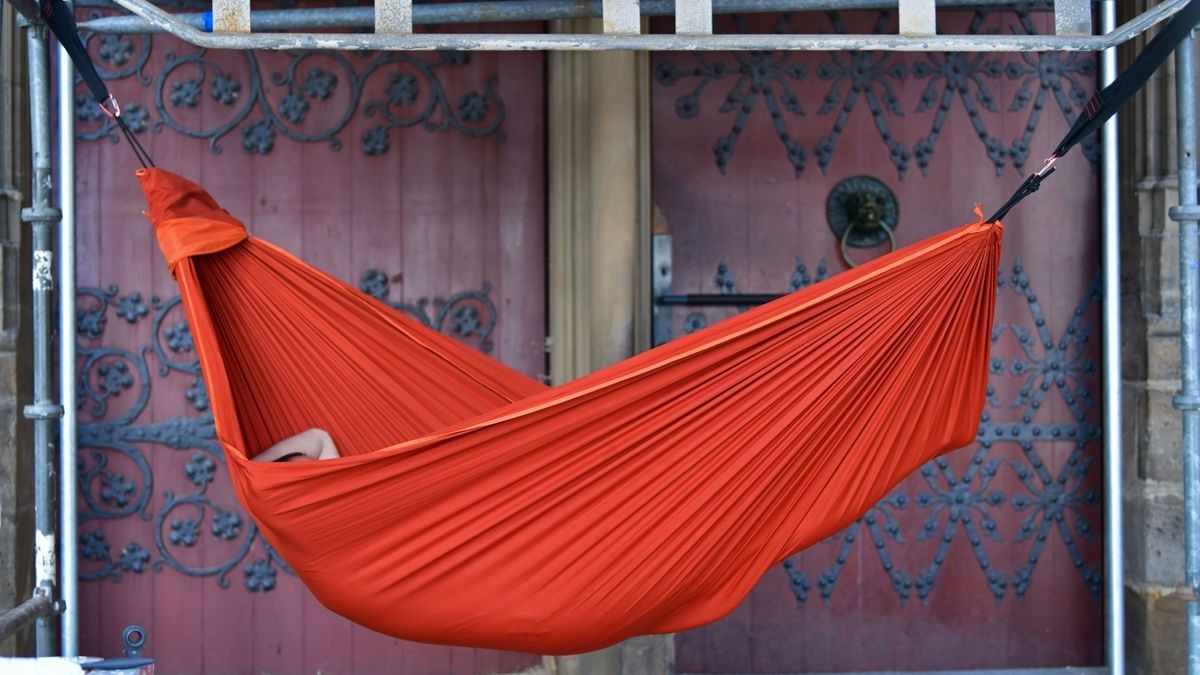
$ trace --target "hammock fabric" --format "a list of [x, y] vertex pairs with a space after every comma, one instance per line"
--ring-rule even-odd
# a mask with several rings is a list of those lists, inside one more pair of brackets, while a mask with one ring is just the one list
[[[565, 385], [549, 388], [418, 323], [247, 232], [199, 186], [159, 168], [138, 171], [160, 245], [179, 285], [237, 497], [270, 542], [324, 606], [368, 628], [408, 640], [554, 654], [593, 650], [639, 634], [674, 632], [708, 623], [733, 610], [769, 567], [848, 526], [923, 462], [972, 442], [984, 406], [1002, 227], [981, 218]], [[312, 426], [329, 431], [344, 457], [300, 464], [252, 462], [254, 454]]]

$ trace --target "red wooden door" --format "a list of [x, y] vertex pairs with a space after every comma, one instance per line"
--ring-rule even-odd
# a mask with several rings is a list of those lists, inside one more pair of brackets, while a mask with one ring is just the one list
[[[1095, 665], [1102, 662], [1099, 433], [1097, 150], [1094, 141], [1059, 164], [1058, 176], [1008, 217], [994, 339], [992, 389], [976, 443], [923, 468], [853, 526], [771, 571], [741, 606], [721, 622], [676, 636], [677, 666], [680, 673], [762, 673]], [[973, 219], [973, 204], [995, 209], [1052, 149], [1095, 86], [1093, 55], [1011, 54], [741, 53], [737, 54], [659, 54], [653, 58], [653, 193], [671, 237], [672, 293], [779, 293], [846, 269], [825, 213], [828, 196], [844, 180], [863, 175], [879, 180], [894, 193], [899, 208], [895, 235], [900, 246]], [[892, 14], [868, 12], [718, 21], [725, 30], [895, 32]], [[946, 32], [1050, 31], [1050, 15], [1020, 10], [944, 12], [939, 23]], [[727, 316], [733, 308], [675, 307], [667, 333], [680, 334]], [[859, 260], [878, 255], [885, 247], [849, 249]]]
[[[543, 58], [541, 54], [394, 54], [205, 52], [166, 37], [91, 36], [89, 47], [150, 154], [159, 165], [201, 182], [255, 233], [532, 376], [544, 373]], [[541, 662], [537, 656], [406, 643], [355, 626], [319, 606], [259, 535], [234, 498], [214, 435], [205, 392], [177, 293], [155, 244], [133, 174], [135, 158], [105, 119], [80, 102], [78, 116], [80, 422], [81, 652], [116, 656], [122, 626], [137, 622], [148, 629], [148, 651], [162, 673], [305, 672], [510, 673]], [[110, 11], [80, 4], [79, 16]]]

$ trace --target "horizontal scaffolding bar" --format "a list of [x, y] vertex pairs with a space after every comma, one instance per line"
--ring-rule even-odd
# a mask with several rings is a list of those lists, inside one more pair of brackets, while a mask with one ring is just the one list
[[[496, 23], [597, 18], [602, 17], [602, 0], [492, 0], [488, 1], [417, 4], [412, 7], [412, 24], [417, 25], [444, 25], [470, 23]], [[374, 7], [354, 7], [257, 10], [251, 12], [251, 31], [352, 28], [370, 28], [374, 26]], [[829, 0], [712, 0], [712, 13], [717, 15], [812, 11], [829, 7]], [[137, 15], [105, 16], [79, 23], [80, 27], [98, 33], [133, 33], [166, 32], [166, 28], [158, 26]], [[1029, 0], [939, 0], [938, 7], [951, 9], [1020, 4]], [[672, 16], [675, 12], [675, 0], [642, 0], [640, 7], [642, 16]], [[845, 0], [839, 10], [896, 8], [898, 0]], [[172, 15], [178, 20], [196, 29], [210, 31], [211, 13], [192, 12]]]
[[999, 52], [1022, 51], [1097, 51], [1122, 44], [1184, 8], [1189, 0], [1166, 0], [1106, 35], [1071, 37], [1047, 35], [963, 35], [910, 37], [895, 35], [854, 35], [832, 34], [813, 35], [739, 34], [709, 36], [584, 34], [458, 34], [448, 33], [396, 34], [329, 33], [211, 34], [189, 25], [146, 0], [113, 0], [119, 5], [144, 19], [152, 26], [197, 46], [219, 49], [305, 50], [309, 49], [415, 51], [447, 50], [494, 51], [539, 50], [581, 51], [626, 50], [651, 51], [749, 51], [762, 50]]
[[0, 644], [22, 628], [39, 618], [51, 615], [55, 609], [55, 603], [49, 595], [38, 593], [20, 605], [0, 615]]

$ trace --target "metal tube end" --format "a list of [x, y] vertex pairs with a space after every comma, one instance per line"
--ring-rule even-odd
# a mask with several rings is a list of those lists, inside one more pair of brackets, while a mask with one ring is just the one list
[[32, 420], [36, 420], [59, 419], [63, 414], [63, 407], [56, 404], [38, 403], [25, 406], [23, 411], [26, 418]]
[[1196, 602], [1200, 601], [1200, 589], [1184, 584], [1176, 587], [1170, 595], [1183, 600], [1186, 602]]
[[61, 211], [56, 208], [45, 206], [34, 206], [22, 209], [21, 216], [24, 221], [32, 223], [53, 223], [61, 220]]
[[1183, 394], [1181, 393], [1172, 398], [1172, 403], [1174, 408], [1181, 411], [1195, 411], [1200, 410], [1200, 396], [1196, 395]]
[[1200, 221], [1200, 205], [1193, 204], [1189, 205], [1180, 205], [1169, 208], [1168, 213], [1169, 217], [1174, 221], [1178, 222], [1193, 221]]

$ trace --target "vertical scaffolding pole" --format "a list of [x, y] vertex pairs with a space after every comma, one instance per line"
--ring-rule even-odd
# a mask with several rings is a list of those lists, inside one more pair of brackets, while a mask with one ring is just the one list
[[[59, 232], [59, 399], [62, 403], [59, 446], [59, 505], [60, 549], [59, 581], [63, 612], [60, 623], [62, 656], [78, 656], [78, 552], [76, 489], [77, 420], [74, 402], [76, 398], [76, 328], [74, 308], [76, 304], [75, 254], [76, 236], [74, 119], [74, 69], [69, 55], [60, 45], [58, 53], [57, 83], [58, 89], [59, 197], [61, 209], [61, 222]], [[74, 3], [68, 0], [67, 5], [73, 9]]]
[[[1123, 512], [1122, 429], [1122, 380], [1119, 205], [1118, 160], [1118, 127], [1115, 117], [1102, 127], [1102, 181], [1101, 190], [1102, 206], [1103, 316], [1104, 460], [1105, 558], [1106, 577], [1105, 600], [1105, 621], [1107, 662], [1111, 675], [1123, 675], [1125, 671], [1124, 626]], [[1100, 55], [1101, 87], [1106, 86], [1117, 77], [1117, 48], [1109, 48]], [[1103, 2], [1100, 9], [1101, 32], [1114, 30], [1116, 23], [1116, 2]]]
[[[51, 177], [48, 43], [46, 24], [39, 22], [28, 27], [27, 35], [31, 122], [31, 141], [33, 173], [31, 207], [22, 210], [22, 219], [30, 224], [33, 261], [32, 295], [33, 309], [34, 403], [24, 408], [25, 416], [34, 421], [35, 563], [35, 592], [54, 598], [56, 572], [54, 491], [54, 458], [51, 451], [51, 438], [54, 422], [61, 414], [61, 409], [52, 400], [50, 355], [52, 303], [54, 280], [50, 229], [60, 219], [60, 212], [51, 206]], [[42, 617], [37, 620], [36, 635], [37, 655], [54, 655], [58, 649], [54, 639], [53, 617]]]
[[1183, 429], [1185, 524], [1187, 647], [1187, 674], [1200, 675], [1200, 603], [1197, 599], [1197, 591], [1200, 587], [1200, 414], [1200, 334], [1200, 226], [1200, 209], [1197, 205], [1196, 120], [1196, 76], [1193, 37], [1189, 35], [1176, 49], [1176, 85], [1179, 206], [1170, 209], [1170, 217], [1180, 224], [1181, 353], [1182, 391], [1175, 401], [1175, 407], [1182, 411]]

